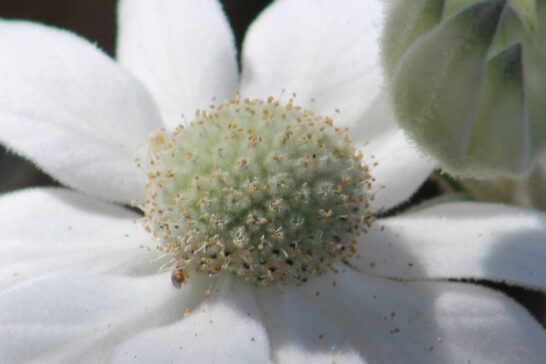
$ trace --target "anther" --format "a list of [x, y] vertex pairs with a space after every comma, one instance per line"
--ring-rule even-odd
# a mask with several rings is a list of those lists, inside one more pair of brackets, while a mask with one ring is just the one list
[[342, 129], [334, 127], [332, 119], [320, 117], [294, 104], [292, 99], [284, 105], [270, 96], [267, 100], [245, 98], [242, 102], [238, 96], [234, 99], [195, 113], [195, 120], [185, 127], [179, 127], [172, 133], [157, 131], [149, 134], [150, 149], [146, 166], [143, 161], [138, 161], [148, 172], [147, 195], [146, 202], [134, 201], [145, 213], [145, 228], [158, 240], [158, 250], [170, 255], [177, 264], [171, 275], [172, 283], [179, 288], [188, 280], [191, 272], [203, 273], [211, 277], [227, 272], [267, 288], [281, 282], [304, 283], [311, 276], [327, 272], [333, 265], [334, 260], [349, 258], [356, 250], [356, 237], [373, 222], [367, 211], [370, 197], [368, 192], [373, 180], [363, 162], [362, 153], [357, 152]]

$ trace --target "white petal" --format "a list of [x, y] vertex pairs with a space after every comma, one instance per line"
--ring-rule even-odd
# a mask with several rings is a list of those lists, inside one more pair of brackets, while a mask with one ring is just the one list
[[119, 29], [117, 55], [120, 62], [132, 71], [150, 90], [159, 106], [166, 126], [172, 129], [183, 122], [182, 114], [188, 123], [192, 121], [197, 109], [207, 107], [212, 103], [217, 103], [232, 97], [237, 86], [237, 69], [234, 40], [228, 23], [220, 5], [217, 0], [121, 0], [119, 7]]
[[0, 323], [0, 362], [28, 362], [32, 360], [41, 363], [78, 362], [107, 362], [116, 350], [116, 345], [146, 329], [169, 324], [183, 317], [185, 307], [195, 308], [200, 302], [208, 285], [208, 278], [196, 276], [181, 290], [177, 290], [171, 285], [169, 274], [154, 274], [158, 267], [149, 262], [156, 256], [139, 247], [150, 239], [134, 221], [138, 215], [117, 206], [94, 200], [84, 195], [61, 189], [38, 189], [10, 194], [0, 199]]
[[[355, 123], [374, 99], [380, 93], [383, 82], [379, 59], [379, 39], [383, 20], [383, 2], [376, 0], [367, 1], [345, 0], [341, 5], [338, 1], [278, 0], [268, 7], [251, 26], [244, 41], [242, 62], [243, 66], [241, 91], [244, 96], [256, 97], [279, 96], [282, 90], [297, 93], [296, 104], [312, 108], [318, 114], [335, 116], [336, 125], [349, 126]], [[333, 115], [336, 108], [341, 110], [341, 114]]]
[[205, 284], [197, 277], [181, 290], [177, 290], [172, 286], [168, 273], [137, 278], [124, 277], [113, 275], [69, 275], [62, 273], [40, 278], [11, 290], [0, 293], [0, 362], [5, 363], [103, 363], [110, 362], [112, 357], [119, 352], [117, 345], [130, 337], [150, 328], [170, 324], [183, 318], [185, 307], [195, 308], [204, 297]]
[[301, 291], [305, 298], [320, 314], [336, 323], [353, 346], [359, 349], [370, 363], [465, 363], [469, 361], [476, 363], [542, 363], [546, 353], [546, 335], [538, 323], [520, 306], [505, 296], [491, 290], [469, 284], [428, 282], [414, 283], [405, 283], [376, 278], [349, 270], [342, 273], [319, 277], [301, 286]]
[[354, 143], [367, 143], [388, 133], [397, 130], [399, 128], [394, 115], [391, 102], [389, 96], [383, 92], [373, 100], [370, 105], [361, 116], [357, 123], [351, 126], [349, 130], [349, 136]]
[[546, 214], [536, 211], [496, 204], [469, 202], [455, 202], [442, 204], [394, 217], [378, 220], [368, 234], [362, 235], [358, 246], [359, 258], [350, 262], [361, 270], [381, 275], [405, 279], [420, 278], [477, 278], [503, 281], [546, 289]]
[[125, 342], [119, 349], [114, 361], [116, 363], [132, 363], [135, 358], [147, 363], [270, 363], [269, 342], [258, 311], [253, 290], [248, 284], [238, 282], [232, 285], [228, 280], [220, 284], [219, 291], [214, 293], [212, 297], [206, 300], [187, 317], [175, 324], [157, 329], [147, 331]]
[[[372, 166], [371, 171], [372, 176], [376, 179], [375, 185], [378, 191], [371, 204], [373, 211], [385, 210], [400, 204], [408, 200], [416, 191], [428, 177], [434, 169], [434, 162], [427, 157], [422, 155], [414, 146], [410, 145], [407, 139], [401, 130], [391, 130], [383, 134], [372, 139], [369, 144], [362, 147], [366, 162]], [[376, 161], [378, 164], [373, 166]]]
[[297, 287], [290, 286], [282, 288], [282, 292], [276, 289], [262, 290], [259, 296], [259, 303], [270, 341], [274, 362], [287, 364], [312, 363], [361, 363], [365, 362], [361, 355], [345, 341], [345, 337], [338, 327], [325, 316], [320, 314], [299, 295]]
[[0, 21], [0, 46], [2, 50], [0, 84], [0, 141], [32, 161], [63, 183], [80, 190], [112, 201], [127, 202], [144, 194], [145, 174], [137, 168], [134, 159], [145, 153], [146, 137], [151, 130], [161, 126], [155, 105], [141, 85], [105, 55], [82, 39], [68, 32], [26, 22]]
[[0, 273], [0, 292], [14, 285], [23, 284], [30, 280], [39, 279], [46, 275], [62, 272], [69, 275], [100, 274], [108, 272], [129, 275], [140, 275], [154, 270], [149, 263], [155, 256], [141, 247], [152, 239], [135, 220], [141, 218], [137, 214], [115, 205], [97, 201], [80, 193], [59, 189], [34, 189], [6, 195], [0, 199]]

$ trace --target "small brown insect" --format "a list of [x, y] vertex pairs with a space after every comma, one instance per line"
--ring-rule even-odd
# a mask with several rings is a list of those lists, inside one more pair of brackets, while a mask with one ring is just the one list
[[189, 276], [187, 272], [182, 268], [177, 268], [171, 272], [171, 281], [175, 288], [180, 289], [182, 285], [186, 283]]

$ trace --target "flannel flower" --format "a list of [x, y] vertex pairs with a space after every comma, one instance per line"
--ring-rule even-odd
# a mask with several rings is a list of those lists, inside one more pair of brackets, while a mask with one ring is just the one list
[[[384, 213], [408, 200], [435, 167], [415, 151], [396, 127], [381, 88], [378, 40], [384, 16], [380, 1], [275, 1], [250, 27], [242, 50], [242, 72], [238, 74], [233, 37], [220, 5], [215, 0], [120, 1], [117, 63], [75, 34], [28, 22], [4, 21], [0, 22], [0, 141], [27, 158], [70, 188], [42, 188], [9, 193], [0, 199], [0, 363], [134, 363], [223, 363], [357, 363], [415, 362], [424, 363], [495, 362], [541, 362], [546, 350], [544, 329], [522, 307], [501, 293], [455, 279], [484, 279], [545, 289], [546, 215], [532, 210], [475, 202], [437, 202], [396, 213]], [[126, 207], [132, 202], [142, 213]]]

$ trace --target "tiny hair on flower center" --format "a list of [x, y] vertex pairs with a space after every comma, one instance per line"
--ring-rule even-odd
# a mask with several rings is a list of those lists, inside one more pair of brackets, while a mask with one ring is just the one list
[[194, 272], [207, 274], [211, 277], [224, 273], [229, 273], [261, 286], [292, 282], [300, 285], [310, 277], [328, 272], [336, 261], [344, 261], [356, 253], [356, 239], [373, 220], [369, 211], [369, 198], [373, 180], [360, 152], [356, 150], [343, 129], [335, 127], [331, 118], [316, 115], [311, 111], [295, 105], [293, 100], [283, 103], [271, 97], [265, 99], [242, 99], [236, 98], [197, 112], [194, 121], [171, 132], [155, 131], [150, 134], [148, 159], [144, 167], [148, 175], [146, 200], [138, 204], [145, 214], [144, 226], [155, 238], [158, 250], [168, 256], [174, 268], [172, 278], [175, 286], [185, 282]]

